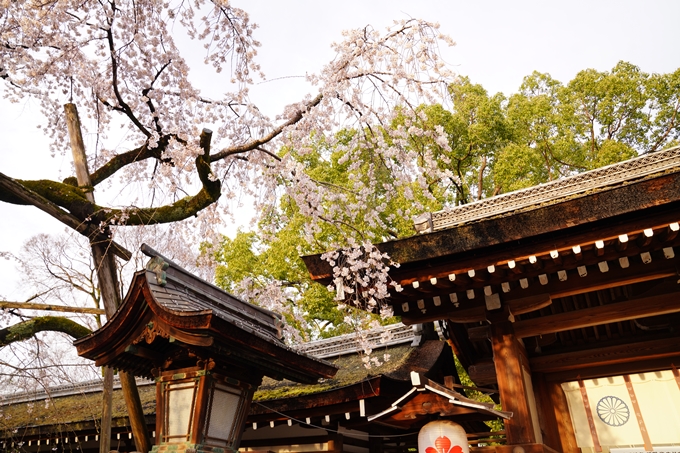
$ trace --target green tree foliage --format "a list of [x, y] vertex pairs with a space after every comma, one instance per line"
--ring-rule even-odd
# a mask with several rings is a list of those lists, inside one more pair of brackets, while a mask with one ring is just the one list
[[[448, 87], [453, 107], [450, 111], [439, 105], [422, 106], [421, 111], [424, 115], [417, 128], [428, 130], [442, 128], [448, 143], [437, 143], [427, 135], [419, 134], [417, 130], [410, 129], [409, 139], [422, 160], [429, 160], [431, 165], [450, 172], [447, 180], [433, 180], [426, 174], [428, 191], [441, 205], [458, 205], [467, 203], [493, 194], [494, 190], [485, 179], [488, 164], [493, 161], [495, 152], [506, 144], [510, 138], [508, 124], [504, 110], [506, 98], [499, 93], [491, 97], [481, 85], [471, 83], [467, 77], [462, 77]], [[397, 128], [403, 124], [397, 123]]]
[[[385, 183], [390, 174], [388, 167], [400, 162], [385, 162], [381, 165], [373, 165], [378, 158], [368, 141], [354, 162], [345, 161], [335, 147], [347, 143], [356, 131], [341, 131], [334, 145], [319, 141], [313, 149], [298, 150], [284, 149], [279, 154], [292, 156], [311, 177], [321, 184], [344, 191], [343, 203], [333, 205], [337, 221], [310, 232], [307, 219], [286, 195], [281, 196], [279, 206], [261, 222], [257, 232], [241, 232], [233, 239], [225, 239], [218, 253], [217, 284], [228, 290], [272, 297], [269, 289], [274, 281], [291, 309], [288, 322], [309, 337], [327, 337], [351, 330], [346, 313], [338, 308], [334, 293], [311, 282], [299, 255], [328, 252], [342, 235], [354, 236], [358, 231], [367, 241], [378, 242], [414, 234], [412, 220], [402, 215], [407, 203], [417, 203], [422, 211], [432, 211], [535, 185], [630, 158], [641, 153], [651, 152], [676, 144], [680, 135], [680, 69], [670, 74], [647, 74], [631, 63], [620, 62], [610, 71], [583, 70], [566, 85], [543, 73], [535, 72], [524, 79], [517, 93], [507, 97], [502, 94], [491, 95], [481, 86], [462, 76], [449, 87], [451, 109], [440, 105], [421, 105], [417, 118], [398, 117], [389, 127], [400, 133], [384, 134], [386, 140], [402, 140], [415, 151], [422, 167], [434, 170], [415, 177], [410, 194], [394, 198], [379, 217], [371, 217], [372, 207], [386, 202]], [[342, 212], [354, 212], [359, 199], [354, 192], [359, 182], [369, 182], [373, 189], [367, 206], [361, 206], [365, 216], [343, 216]], [[364, 130], [363, 134], [374, 138], [383, 132], [379, 130]]]
[[[288, 324], [296, 329], [306, 339], [324, 338], [350, 332], [367, 321], [380, 319], [352, 309], [344, 310], [334, 301], [335, 293], [312, 282], [300, 256], [328, 251], [329, 244], [340, 243], [343, 236], [351, 236], [359, 232], [367, 242], [378, 242], [408, 234], [413, 230], [411, 220], [401, 215], [408, 200], [407, 196], [386, 197], [383, 183], [390, 174], [385, 166], [369, 165], [375, 157], [368, 146], [360, 155], [362, 160], [353, 162], [341, 160], [344, 153], [337, 151], [320, 141], [315, 148], [303, 151], [284, 149], [281, 154], [292, 154], [311, 177], [322, 185], [332, 186], [345, 192], [344, 204], [339, 203], [329, 208], [337, 210], [336, 221], [326, 223], [314, 231], [306, 231], [309, 221], [287, 194], [282, 195], [276, 210], [269, 212], [260, 223], [257, 232], [238, 232], [233, 239], [225, 237], [215, 256], [218, 263], [216, 271], [216, 284], [226, 290], [243, 296], [264, 306], [277, 306], [281, 303], [288, 307], [286, 314]], [[361, 210], [367, 216], [351, 217], [342, 214], [354, 211], [347, 206], [358, 203], [359, 198], [354, 191], [358, 179], [371, 182], [374, 189], [369, 201]], [[439, 208], [417, 183], [410, 188], [414, 197], [428, 209]], [[372, 207], [381, 203], [389, 203], [388, 214], [372, 217]], [[338, 138], [341, 144], [352, 131], [341, 131]], [[395, 322], [388, 319], [379, 322]]]
[[680, 104], [680, 68], [671, 74], [647, 74], [631, 63], [620, 62], [610, 71], [582, 70], [566, 86], [545, 74], [536, 72], [525, 78], [518, 93], [509, 97], [505, 111], [512, 134], [510, 142], [497, 152], [492, 173], [496, 185], [504, 192], [520, 189], [579, 172], [589, 170], [624, 160], [642, 153], [653, 152], [675, 144], [680, 136], [679, 120]]

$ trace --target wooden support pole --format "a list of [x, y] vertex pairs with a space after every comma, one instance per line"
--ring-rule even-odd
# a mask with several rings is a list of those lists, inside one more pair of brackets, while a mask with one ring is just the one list
[[500, 398], [504, 411], [508, 411], [513, 413], [512, 419], [504, 420], [507, 441], [507, 445], [533, 443], [537, 442], [533, 424], [527, 386], [524, 376], [525, 372], [530, 373], [526, 359], [523, 360], [524, 350], [514, 334], [512, 323], [508, 321], [491, 323], [491, 338]]
[[[116, 269], [113, 255], [110, 251], [111, 247], [111, 241], [104, 241], [90, 240], [94, 262], [97, 273], [99, 286], [108, 320], [114, 315], [120, 302]], [[134, 378], [126, 373], [121, 373], [121, 384], [133, 432], [136, 450], [142, 453], [148, 453], [151, 448], [151, 443], [144, 417], [141, 402]], [[77, 109], [75, 105], [69, 103], [64, 106], [78, 183], [81, 188], [85, 189], [88, 200], [94, 204], [94, 195], [87, 165], [86, 156]], [[110, 449], [110, 419], [111, 395], [105, 391], [104, 396], [110, 400], [103, 402], [103, 410], [108, 410], [108, 414], [102, 414], [102, 419], [109, 418], [109, 432], [101, 432], [100, 453], [107, 453]], [[105, 370], [105, 381], [107, 381], [106, 373], [114, 373], [108, 366]]]
[[112, 401], [114, 370], [109, 367], [104, 367], [103, 370], [104, 374], [102, 404], [102, 414], [101, 418], [99, 452], [102, 453], [108, 453], [111, 449], [111, 436], [112, 414]]
[[44, 304], [27, 302], [0, 301], [0, 308], [4, 309], [9, 308], [14, 308], [35, 310], [48, 311], [54, 311], [74, 313], [95, 314], [100, 315], [106, 313], [103, 309], [83, 307], [74, 307], [59, 305]]
[[575, 434], [566, 396], [559, 382], [553, 382], [545, 380], [545, 375], [535, 372], [533, 381], [535, 385], [535, 390], [541, 415], [541, 426], [543, 433], [543, 439], [544, 443], [556, 451], [564, 453], [580, 453], [580, 449], [577, 444]]
[[134, 441], [137, 451], [145, 453], [151, 451], [151, 442], [144, 415], [141, 401], [136, 384], [135, 377], [131, 374], [120, 370], [119, 375], [122, 389], [127, 408]]

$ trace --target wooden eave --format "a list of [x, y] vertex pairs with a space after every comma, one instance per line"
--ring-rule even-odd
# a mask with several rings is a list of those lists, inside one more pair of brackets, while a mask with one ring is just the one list
[[260, 373], [271, 377], [309, 383], [333, 376], [337, 370], [325, 361], [298, 353], [289, 348], [276, 336], [276, 320], [264, 310], [255, 308], [223, 292], [215, 294], [219, 290], [187, 273], [169, 271], [166, 285], [161, 285], [155, 272], [147, 270], [136, 273], [126, 298], [110, 321], [96, 332], [74, 342], [80, 355], [92, 359], [99, 366], [104, 365], [128, 371], [138, 376], [152, 377], [154, 369], [163, 369], [164, 360], [182, 353], [193, 355], [198, 360], [213, 360], [218, 368], [233, 368], [247, 375]]
[[[415, 281], [426, 282], [432, 278], [445, 279], [452, 273], [466, 273], [471, 270], [485, 270], [492, 264], [499, 270], [510, 270], [507, 265], [509, 261], [527, 263], [531, 256], [545, 258], [554, 250], [568, 255], [574, 245], [593, 247], [597, 240], [612, 241], [622, 234], [639, 234], [649, 227], [658, 231], [679, 220], [680, 215], [674, 214], [680, 206], [680, 172], [660, 175], [654, 178], [590, 193], [531, 209], [479, 220], [448, 229], [377, 244], [378, 249], [401, 266], [389, 272], [395, 282], [405, 286]], [[330, 284], [332, 280], [332, 267], [319, 254], [302, 257], [312, 279], [324, 284]]]
[[[680, 173], [673, 173], [589, 194], [531, 210], [483, 220], [449, 229], [376, 245], [401, 266], [390, 270], [390, 277], [402, 290], [390, 289], [390, 298], [384, 299], [407, 324], [459, 316], [462, 321], [480, 316], [465, 311], [466, 305], [484, 311], [484, 296], [490, 293], [500, 293], [506, 301], [515, 300], [517, 307], [531, 305], [542, 293], [557, 298], [611, 286], [669, 277], [676, 274], [677, 258], [665, 259], [663, 249], [680, 245], [680, 236], [669, 227], [680, 219]], [[331, 268], [316, 255], [303, 257], [313, 279], [324, 284], [330, 284]], [[622, 257], [628, 258], [632, 266], [616, 269], [611, 265], [606, 277], [597, 269], [600, 262], [617, 260]], [[652, 263], [633, 270], [645, 251], [652, 256]], [[589, 278], [579, 278], [579, 269], [584, 265]], [[628, 241], [624, 248], [618, 238], [627, 234]], [[645, 237], [645, 231], [653, 231], [651, 238]], [[455, 294], [456, 302], [451, 301], [451, 294]], [[604, 248], [596, 247], [601, 240]], [[577, 245], [581, 253], [573, 252]]]
[[[680, 248], [680, 180], [679, 147], [664, 153], [673, 160], [664, 170], [528, 205], [512, 211], [504, 201], [504, 210], [428, 233], [375, 245], [401, 266], [388, 272], [395, 285], [385, 301], [406, 324], [445, 320], [456, 354], [478, 385], [494, 385], [495, 370], [491, 357], [489, 322], [511, 319], [516, 336], [524, 339], [531, 369], [557, 381], [663, 369], [680, 363], [680, 335], [676, 327], [680, 322]], [[303, 257], [313, 279], [326, 285], [332, 283], [330, 266], [317, 255]], [[531, 188], [532, 193], [540, 192], [542, 188]]]
[[[265, 399], [262, 390], [256, 393], [248, 418], [248, 423], [282, 423], [292, 418], [302, 422], [308, 417], [327, 417], [334, 422], [340, 421], [345, 428], [379, 430], [386, 432], [399, 432], [416, 429], [431, 419], [439, 417], [439, 413], [424, 414], [416, 419], [401, 423], [378, 421], [373, 424], [371, 416], [382, 412], [412, 387], [411, 373], [415, 370], [428, 385], [436, 386], [440, 390], [445, 388], [434, 381], [444, 379], [444, 374], [451, 375], [456, 372], [452, 354], [446, 343], [436, 340], [430, 340], [416, 348], [412, 348], [405, 360], [397, 359], [398, 366], [393, 368], [389, 362], [375, 369], [375, 374], [367, 374], [362, 378], [346, 384], [316, 392], [273, 399]], [[472, 432], [488, 430], [481, 421], [494, 419], [497, 415], [479, 415], [478, 411], [456, 410], [449, 403], [448, 408], [450, 418], [465, 425]], [[334, 363], [339, 366], [339, 379], [351, 378], [347, 370], [338, 361]], [[464, 398], [456, 392], [448, 389], [446, 391]], [[364, 410], [364, 416], [360, 414], [361, 405]], [[288, 385], [284, 382], [276, 385]]]
[[450, 417], [458, 422], [471, 421], [482, 421], [493, 420], [501, 418], [508, 419], [512, 417], [512, 413], [495, 410], [492, 403], [484, 403], [471, 399], [452, 389], [447, 388], [435, 382], [416, 372], [411, 372], [411, 388], [405, 393], [395, 400], [385, 409], [368, 417], [369, 422], [377, 421], [395, 427], [411, 428], [415, 426], [422, 426], [431, 416]]

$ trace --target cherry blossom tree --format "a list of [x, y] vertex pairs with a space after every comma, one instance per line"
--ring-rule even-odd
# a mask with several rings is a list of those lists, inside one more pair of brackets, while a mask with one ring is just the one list
[[[97, 1], [51, 0], [40, 2], [2, 0], [0, 11], [0, 73], [7, 103], [36, 99], [47, 121], [40, 125], [52, 143], [45, 153], [62, 159], [74, 143], [67, 126], [66, 104], [77, 107], [88, 142], [86, 153], [88, 183], [77, 177], [43, 180], [19, 179], [0, 173], [0, 201], [36, 206], [89, 238], [90, 243], [107, 245], [95, 262], [102, 267], [113, 253], [128, 258], [128, 253], [114, 241], [121, 227], [172, 224], [205, 241], [214, 238], [223, 219], [239, 214], [239, 197], [250, 197], [257, 213], [266, 215], [277, 209], [276, 201], [285, 193], [311, 221], [304, 225], [309, 238], [325, 224], [339, 225], [348, 213], [363, 217], [369, 226], [380, 224], [384, 204], [367, 203], [374, 192], [371, 177], [352, 182], [350, 199], [345, 189], [322, 184], [306, 173], [304, 167], [278, 150], [292, 147], [302, 154], [323, 136], [351, 167], [356, 153], [369, 148], [374, 155], [365, 174], [388, 171], [393, 177], [384, 181], [383, 193], [409, 193], [412, 184], [425, 184], [422, 173], [440, 170], [414, 154], [407, 145], [408, 135], [429, 133], [415, 126], [419, 103], [441, 101], [453, 76], [438, 58], [439, 45], [452, 43], [438, 32], [437, 25], [416, 20], [400, 21], [384, 32], [368, 27], [346, 33], [340, 43], [334, 44], [335, 58], [307, 79], [313, 90], [298, 102], [281, 108], [281, 114], [270, 119], [249, 99], [251, 86], [264, 78], [257, 61], [256, 27], [245, 12], [224, 0], [202, 1], [113, 0]], [[357, 248], [366, 240], [360, 228], [336, 245]], [[200, 80], [212, 80], [199, 87], [189, 60], [197, 55], [204, 57]], [[345, 127], [357, 131], [348, 142], [337, 142], [336, 132]], [[393, 131], [386, 127], [399, 114], [404, 125]], [[377, 265], [375, 282], [382, 283], [383, 265]], [[418, 203], [400, 213], [407, 218]]]
[[[107, 226], [160, 224], [178, 222], [191, 228], [201, 239], [210, 239], [225, 216], [234, 215], [233, 197], [244, 194], [253, 197], [256, 212], [265, 213], [272, 209], [283, 189], [313, 221], [305, 226], [310, 234], [319, 229], [319, 222], [336, 222], [340, 214], [359, 212], [373, 191], [369, 181], [355, 181], [351, 204], [342, 190], [318, 183], [294, 160], [276, 152], [283, 147], [293, 147], [302, 153], [322, 136], [333, 143], [337, 129], [349, 126], [360, 132], [347, 143], [338, 143], [347, 162], [370, 143], [375, 171], [386, 168], [393, 176], [389, 184], [405, 188], [426, 171], [439, 171], [416, 158], [406, 145], [407, 134], [424, 133], [406, 120], [403, 127], [386, 135], [382, 127], [396, 115], [417, 115], [416, 104], [440, 101], [452, 76], [438, 58], [438, 46], [451, 40], [438, 34], [437, 25], [415, 20], [400, 21], [383, 33], [368, 27], [346, 33], [342, 42], [335, 44], [336, 58], [308, 78], [314, 90], [297, 103], [284, 107], [278, 117], [268, 118], [249, 99], [250, 86], [263, 77], [256, 60], [258, 44], [248, 14], [225, 1], [164, 2], [148, 1], [92, 2], [51, 1], [46, 3], [6, 2], [0, 16], [0, 75], [5, 83], [6, 101], [19, 102], [28, 97], [38, 100], [48, 122], [40, 126], [51, 139], [50, 151], [55, 157], [67, 153], [69, 145], [63, 104], [76, 103], [91, 143], [87, 150], [92, 187], [79, 187], [74, 177], [63, 180], [18, 180], [1, 174], [0, 201], [32, 205], [51, 210], [87, 235], [99, 234]], [[186, 55], [192, 45], [202, 50], [206, 66], [199, 70], [212, 72], [224, 93], [210, 98], [193, 83]], [[94, 190], [105, 200], [107, 187], [126, 193], [109, 205], [90, 202], [85, 195]], [[380, 222], [380, 204], [366, 216], [369, 222]], [[361, 242], [361, 230], [344, 245], [355, 246]]]

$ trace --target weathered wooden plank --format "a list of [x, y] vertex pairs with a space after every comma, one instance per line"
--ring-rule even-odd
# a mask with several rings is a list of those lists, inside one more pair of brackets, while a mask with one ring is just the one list
[[0, 308], [15, 308], [35, 310], [66, 312], [74, 313], [97, 314], [105, 314], [105, 310], [97, 308], [81, 307], [73, 307], [60, 305], [44, 304], [29, 302], [20, 302], [0, 301]]

